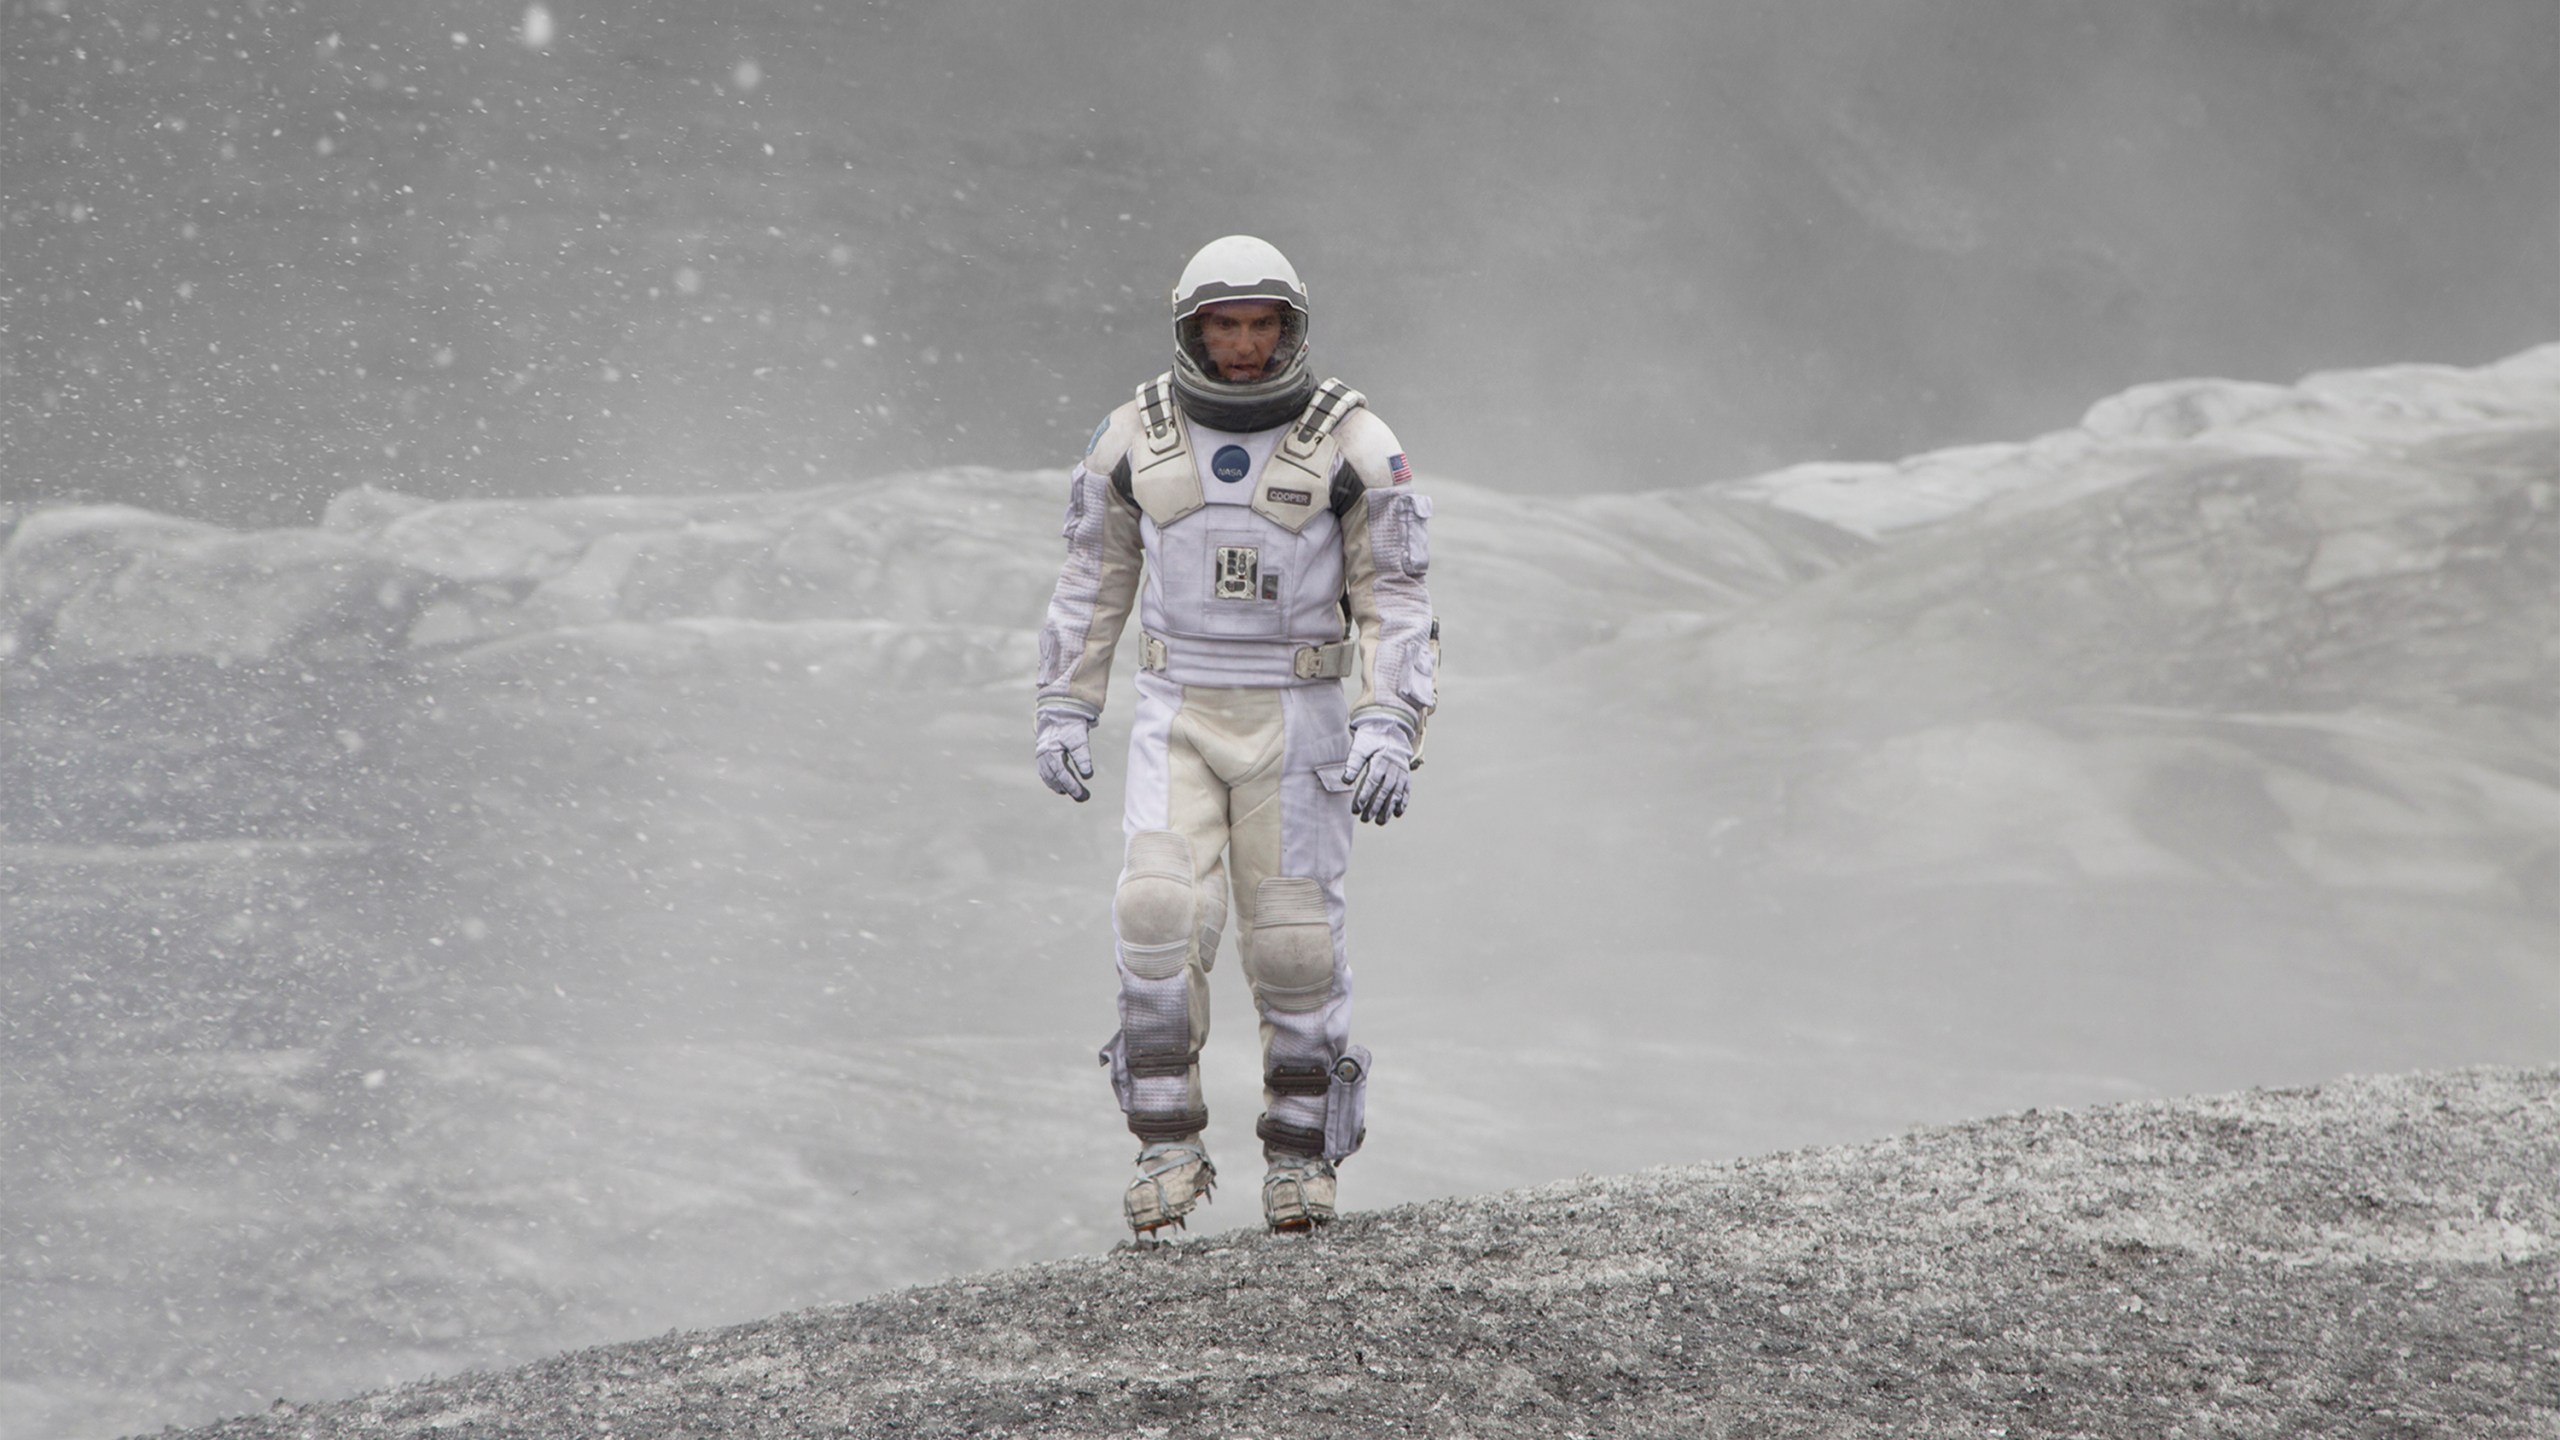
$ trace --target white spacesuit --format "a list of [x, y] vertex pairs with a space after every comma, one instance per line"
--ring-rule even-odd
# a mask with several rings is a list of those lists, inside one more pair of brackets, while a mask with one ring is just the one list
[[1369, 1055], [1348, 1039], [1353, 975], [1345, 957], [1345, 876], [1355, 821], [1385, 822], [1404, 811], [1416, 749], [1436, 701], [1437, 628], [1426, 589], [1428, 500], [1415, 492], [1399, 442], [1354, 390], [1307, 370], [1307, 292], [1278, 250], [1251, 236], [1228, 236], [1199, 251], [1173, 291], [1176, 363], [1103, 421], [1073, 475], [1064, 529], [1069, 550], [1040, 636], [1035, 759], [1044, 782], [1081, 802], [1092, 774], [1088, 730], [1102, 713], [1114, 651], [1133, 608], [1144, 630], [1124, 810], [1126, 854], [1114, 906], [1121, 1028], [1102, 1052], [1120, 1105], [1143, 1147], [1123, 1210], [1141, 1235], [1180, 1221], [1213, 1184], [1197, 1060], [1208, 1030], [1207, 981], [1232, 899], [1241, 957], [1261, 1017], [1266, 1109], [1256, 1128], [1268, 1163], [1263, 1200], [1273, 1229], [1303, 1230], [1334, 1216], [1335, 1164], [1361, 1145]]

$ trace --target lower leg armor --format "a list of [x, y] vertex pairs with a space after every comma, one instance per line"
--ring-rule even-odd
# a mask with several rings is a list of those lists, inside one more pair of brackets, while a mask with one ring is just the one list
[[1147, 1142], [1179, 1141], [1198, 1136], [1207, 1122], [1196, 1063], [1207, 1028], [1206, 980], [1199, 950], [1205, 927], [1187, 839], [1171, 831], [1151, 831], [1132, 836], [1114, 907], [1121, 1029], [1102, 1053], [1131, 1132]]
[[1346, 1041], [1351, 992], [1349, 972], [1337, 964], [1333, 934], [1322, 890], [1313, 879], [1271, 876], [1260, 883], [1247, 955], [1249, 972], [1261, 1016], [1265, 1056], [1265, 1112], [1255, 1128], [1269, 1155], [1337, 1161], [1356, 1151], [1365, 1135], [1364, 1118], [1368, 1052]]

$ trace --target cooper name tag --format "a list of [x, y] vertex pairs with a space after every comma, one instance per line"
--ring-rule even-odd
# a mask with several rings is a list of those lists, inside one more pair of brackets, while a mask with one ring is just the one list
[[1267, 489], [1266, 493], [1273, 502], [1278, 503], [1303, 506], [1312, 504], [1312, 495], [1308, 491], [1272, 486]]

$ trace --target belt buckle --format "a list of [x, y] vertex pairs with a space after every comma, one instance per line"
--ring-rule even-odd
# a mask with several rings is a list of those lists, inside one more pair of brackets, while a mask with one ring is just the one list
[[1293, 658], [1293, 671], [1297, 678], [1308, 680], [1320, 678], [1321, 666], [1321, 654], [1315, 646], [1301, 646], [1295, 652]]

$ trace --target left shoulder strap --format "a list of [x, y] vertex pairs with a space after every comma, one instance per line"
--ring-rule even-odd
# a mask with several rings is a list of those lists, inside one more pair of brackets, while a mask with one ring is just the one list
[[1327, 378], [1317, 388], [1308, 405], [1284, 442], [1284, 448], [1301, 460], [1311, 456], [1349, 414], [1365, 405], [1365, 396], [1337, 378]]
[[1331, 377], [1319, 385], [1304, 412], [1291, 427], [1267, 466], [1251, 503], [1257, 513], [1295, 533], [1301, 531], [1314, 514], [1331, 509], [1329, 486], [1339, 462], [1340, 443], [1334, 432], [1343, 419], [1366, 403], [1361, 393]]

